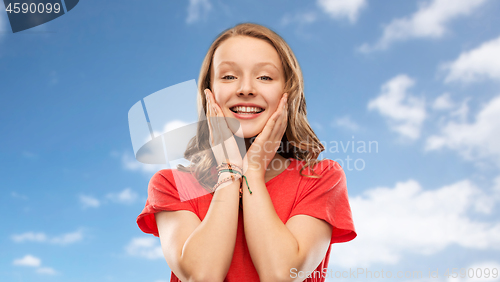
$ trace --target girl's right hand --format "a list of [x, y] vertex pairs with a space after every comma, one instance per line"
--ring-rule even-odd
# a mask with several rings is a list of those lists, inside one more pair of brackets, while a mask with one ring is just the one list
[[233, 164], [243, 168], [243, 161], [236, 141], [232, 132], [228, 126], [226, 119], [219, 105], [216, 103], [214, 95], [208, 88], [204, 90], [207, 103], [206, 107], [207, 111], [206, 113], [210, 136], [209, 142], [218, 165], [224, 162]]

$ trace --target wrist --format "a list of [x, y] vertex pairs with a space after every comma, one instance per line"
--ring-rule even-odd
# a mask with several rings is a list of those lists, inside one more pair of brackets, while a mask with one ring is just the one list
[[238, 188], [239, 187], [241, 183], [241, 178], [239, 175], [231, 173], [221, 173], [218, 178], [216, 185], [214, 187], [214, 192], [220, 189], [233, 184], [236, 183], [237, 183]]
[[[219, 174], [218, 178], [218, 182], [219, 182], [224, 179], [226, 179], [232, 175], [234, 176], [235, 181], [239, 181], [239, 178], [241, 178], [238, 174], [227, 172], [223, 172]], [[230, 182], [232, 182], [231, 180]]]
[[257, 170], [247, 169], [247, 170], [244, 174], [247, 178], [248, 179], [264, 180], [265, 176], [265, 171]]

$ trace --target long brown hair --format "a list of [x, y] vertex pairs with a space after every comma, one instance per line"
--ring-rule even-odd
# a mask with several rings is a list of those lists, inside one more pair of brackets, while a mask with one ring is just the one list
[[227, 39], [237, 36], [246, 36], [264, 40], [275, 48], [281, 60], [284, 71], [285, 83], [284, 93], [288, 93], [288, 124], [280, 146], [277, 152], [285, 158], [294, 158], [305, 162], [299, 173], [304, 176], [311, 177], [319, 177], [315, 175], [305, 175], [301, 172], [308, 167], [312, 167], [319, 162], [317, 158], [324, 148], [307, 121], [307, 115], [302, 72], [295, 56], [288, 44], [277, 34], [268, 28], [258, 24], [250, 23], [243, 23], [223, 31], [214, 41], [208, 50], [201, 67], [198, 82], [198, 94], [197, 99], [199, 119], [197, 134], [190, 142], [184, 154], [185, 158], [191, 162], [190, 167], [178, 166], [179, 170], [193, 173], [203, 186], [213, 186], [216, 181], [216, 176], [211, 169], [217, 165], [210, 146], [208, 126], [205, 115], [206, 111], [206, 98], [203, 91], [207, 88], [212, 90], [210, 78], [213, 58], [216, 49]]

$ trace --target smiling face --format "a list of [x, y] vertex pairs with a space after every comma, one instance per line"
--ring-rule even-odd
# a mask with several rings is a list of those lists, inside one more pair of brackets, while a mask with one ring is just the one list
[[[216, 50], [213, 57], [211, 72], [212, 91], [216, 100], [223, 112], [225, 117], [236, 118], [241, 125], [243, 136], [238, 132], [236, 136], [248, 138], [258, 135], [263, 129], [266, 123], [276, 110], [283, 93], [285, 82], [283, 69], [280, 58], [275, 48], [270, 44], [263, 40], [246, 36], [236, 36], [225, 40]], [[231, 128], [233, 132], [237, 131]]]

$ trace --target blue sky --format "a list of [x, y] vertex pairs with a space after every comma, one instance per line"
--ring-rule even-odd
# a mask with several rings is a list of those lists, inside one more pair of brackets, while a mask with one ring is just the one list
[[[212, 0], [121, 2], [86, 0], [81, 2], [67, 14], [43, 25], [15, 34], [11, 32], [6, 12], [0, 12], [0, 127], [1, 137], [0, 204], [0, 281], [169, 281], [170, 271], [161, 254], [158, 238], [141, 232], [134, 221], [146, 202], [148, 180], [160, 167], [138, 163], [134, 158], [127, 118], [128, 111], [137, 101], [158, 90], [196, 78], [206, 50], [220, 32], [240, 22], [255, 22], [271, 28], [287, 41], [295, 53], [303, 70], [309, 122], [328, 149], [323, 157], [338, 160], [346, 173], [352, 210], [358, 237], [351, 242], [332, 246], [329, 269], [338, 271], [361, 268], [375, 272], [422, 271], [423, 276], [391, 280], [427, 281], [428, 269], [439, 270], [439, 277], [431, 281], [448, 281], [443, 275], [447, 268], [500, 268], [500, 17], [500, 2], [492, 0], [460, 0], [386, 1], [361, 0], [275, 1], [216, 1]], [[372, 141], [379, 146], [367, 152], [358, 151], [359, 147]]]

